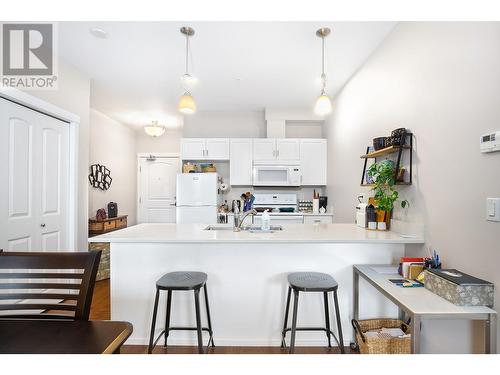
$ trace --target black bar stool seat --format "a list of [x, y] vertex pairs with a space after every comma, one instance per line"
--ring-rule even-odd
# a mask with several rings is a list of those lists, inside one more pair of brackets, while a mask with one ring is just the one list
[[[213, 334], [211, 322], [209, 304], [206, 284], [208, 277], [206, 273], [193, 271], [178, 271], [165, 274], [156, 282], [156, 291], [152, 322], [148, 349], [148, 353], [151, 354], [154, 348], [163, 334], [165, 336], [164, 347], [167, 347], [167, 341], [170, 331], [175, 330], [182, 330], [197, 331], [198, 346], [198, 350], [200, 354], [204, 353], [202, 338], [202, 331], [207, 331], [209, 334], [208, 346], [214, 347]], [[189, 291], [194, 290], [195, 311], [196, 319], [196, 327], [170, 327], [170, 316], [173, 291]], [[155, 341], [154, 337], [159, 297], [162, 290], [168, 291], [167, 300], [165, 324], [165, 329], [159, 335]], [[201, 323], [199, 294], [202, 287], [204, 291], [205, 303], [207, 318], [208, 328], [202, 327]]]
[[288, 281], [290, 285], [294, 290], [298, 290], [304, 292], [317, 292], [332, 291], [338, 288], [338, 284], [333, 277], [329, 275], [324, 273], [314, 272], [296, 272], [288, 275]]
[[205, 273], [201, 272], [189, 271], [178, 271], [165, 274], [156, 282], [156, 287], [161, 290], [191, 290], [198, 289], [204, 286], [207, 281], [208, 277]]
[[[339, 346], [341, 353], [345, 353], [340, 315], [337, 292], [338, 284], [334, 278], [328, 274], [316, 272], [297, 272], [288, 274], [287, 280], [289, 284], [286, 305], [285, 315], [282, 333], [282, 348], [286, 348], [286, 333], [291, 330], [291, 335], [289, 353], [291, 354], [294, 352], [296, 331], [325, 331], [328, 341], [328, 347], [331, 347], [331, 336], [333, 336]], [[324, 308], [325, 316], [325, 327], [297, 327], [297, 317], [299, 292], [319, 292], [323, 293]], [[330, 328], [330, 319], [328, 295], [329, 292], [333, 292], [336, 316], [338, 339]], [[292, 289], [294, 293], [294, 301], [292, 323], [292, 328], [287, 328]]]

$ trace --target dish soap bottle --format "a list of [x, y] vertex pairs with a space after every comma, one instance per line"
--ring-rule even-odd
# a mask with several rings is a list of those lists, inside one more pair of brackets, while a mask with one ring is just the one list
[[267, 209], [262, 215], [261, 220], [261, 229], [264, 231], [270, 231], [271, 227], [270, 223], [271, 219], [271, 218], [269, 213]]

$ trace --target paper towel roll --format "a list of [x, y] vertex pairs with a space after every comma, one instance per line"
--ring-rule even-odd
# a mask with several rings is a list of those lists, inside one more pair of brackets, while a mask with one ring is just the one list
[[313, 199], [313, 212], [314, 214], [318, 214], [319, 212], [319, 199], [315, 199], [317, 198]]

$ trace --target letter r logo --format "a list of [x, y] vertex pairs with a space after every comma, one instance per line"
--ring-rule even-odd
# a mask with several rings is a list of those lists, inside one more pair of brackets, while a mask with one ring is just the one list
[[2, 57], [3, 75], [13, 75], [17, 76], [26, 75], [38, 75], [40, 76], [53, 74], [53, 24], [3, 24], [2, 35]]

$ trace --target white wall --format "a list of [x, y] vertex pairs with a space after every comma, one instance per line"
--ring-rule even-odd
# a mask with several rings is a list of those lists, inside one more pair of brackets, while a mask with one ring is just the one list
[[89, 122], [90, 100], [90, 78], [62, 59], [59, 62], [58, 85], [58, 89], [53, 91], [33, 91], [28, 93], [68, 111], [80, 116], [80, 121], [78, 137], [79, 137], [78, 164], [78, 221], [77, 225], [78, 243], [78, 247], [80, 251], [84, 251], [88, 248], [87, 244], [88, 230], [88, 182], [87, 178], [88, 172], [89, 144]]
[[200, 111], [191, 116], [184, 116], [183, 137], [198, 137], [202, 138], [207, 137], [218, 137], [227, 138], [231, 137], [238, 138], [257, 138], [266, 136], [266, 129], [265, 124], [264, 111], [243, 111], [233, 112], [229, 111], [225, 112], [217, 111], [212, 112], [208, 111]]
[[[500, 262], [500, 223], [486, 222], [485, 217], [485, 198], [500, 196], [500, 153], [482, 155], [479, 151], [479, 136], [483, 133], [500, 128], [500, 23], [400, 23], [350, 81], [334, 101], [334, 111], [327, 125], [329, 153], [329, 196], [335, 209], [335, 221], [352, 223], [363, 163], [359, 157], [374, 137], [389, 134], [393, 128], [408, 127], [415, 135], [414, 158], [415, 162], [413, 186], [399, 188], [402, 197], [410, 200], [411, 206], [407, 212], [397, 211], [396, 216], [407, 221], [426, 223], [426, 245], [438, 250], [447, 268], [456, 268], [493, 282], [497, 285], [496, 308], [500, 307], [500, 274], [497, 269]], [[428, 329], [424, 347], [431, 351], [456, 351], [483, 350], [476, 345], [472, 348], [467, 345], [470, 326], [465, 327], [450, 323], [439, 323], [448, 331], [438, 330], [432, 335]], [[472, 336], [476, 344], [480, 339], [479, 330], [474, 330]]]
[[136, 141], [136, 132], [130, 128], [91, 108], [90, 115], [90, 144], [89, 165], [96, 164], [105, 165], [111, 172], [112, 182], [110, 188], [105, 191], [91, 187], [88, 183], [89, 191], [89, 215], [94, 217], [98, 208], [106, 208], [109, 201], [118, 202], [118, 215], [128, 215], [128, 225], [134, 225], [136, 221], [137, 181], [137, 161], [135, 149]]
[[155, 138], [150, 136], [145, 133], [143, 129], [139, 129], [135, 131], [136, 141], [136, 153], [180, 153], [180, 140], [183, 136], [181, 130], [168, 130], [160, 137]]

